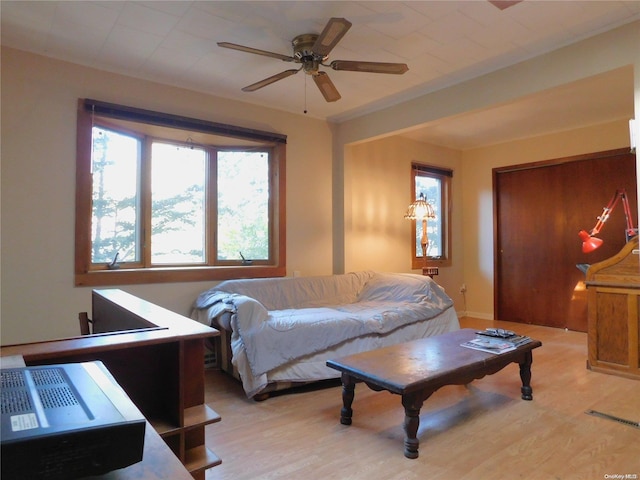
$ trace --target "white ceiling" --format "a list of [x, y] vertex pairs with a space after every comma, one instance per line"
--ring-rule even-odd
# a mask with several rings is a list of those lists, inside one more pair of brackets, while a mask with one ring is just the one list
[[471, 112], [422, 125], [411, 131], [403, 133], [404, 137], [462, 150], [495, 144], [583, 127], [607, 123], [614, 120], [634, 118], [633, 89], [633, 67], [629, 66], [525, 97], [509, 103], [478, 111]]
[[[525, 0], [503, 10], [484, 0], [466, 1], [106, 1], [0, 1], [2, 45], [118, 73], [302, 114], [306, 107], [309, 116], [337, 122], [487, 73], [640, 19], [640, 1], [553, 1]], [[633, 71], [623, 69], [514, 103], [435, 122], [407, 134], [413, 138], [456, 148], [469, 148], [544, 132], [575, 127], [633, 115], [633, 104], [628, 101], [629, 88], [633, 92]], [[291, 40], [300, 33], [319, 33], [330, 17], [345, 17], [354, 24], [330, 55], [330, 59], [408, 63], [409, 71], [401, 76], [327, 70], [343, 99], [327, 104], [311, 79], [302, 72], [251, 93], [242, 93], [241, 88], [292, 67], [277, 59], [221, 48], [215, 43], [225, 41], [291, 56]]]

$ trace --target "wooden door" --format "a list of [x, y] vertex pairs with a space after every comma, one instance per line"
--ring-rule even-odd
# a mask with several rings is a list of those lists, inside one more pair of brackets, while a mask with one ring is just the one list
[[637, 227], [637, 208], [635, 156], [625, 149], [531, 164], [494, 169], [495, 247], [495, 284], [494, 309], [497, 319], [523, 323], [558, 327], [587, 332], [587, 302], [584, 284], [585, 275], [577, 268], [577, 264], [593, 264], [615, 255], [625, 244], [624, 232], [626, 224], [623, 206], [619, 203], [598, 236], [605, 241], [600, 248], [589, 254], [582, 253], [578, 231], [583, 230], [590, 231], [618, 188], [626, 189], [632, 213], [633, 224]]

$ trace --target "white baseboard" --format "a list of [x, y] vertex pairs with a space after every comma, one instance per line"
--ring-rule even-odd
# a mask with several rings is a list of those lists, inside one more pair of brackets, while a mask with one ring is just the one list
[[468, 311], [464, 311], [462, 312], [458, 312], [457, 311], [459, 318], [464, 317], [471, 317], [486, 320], [494, 320], [493, 314], [489, 313], [475, 312]]

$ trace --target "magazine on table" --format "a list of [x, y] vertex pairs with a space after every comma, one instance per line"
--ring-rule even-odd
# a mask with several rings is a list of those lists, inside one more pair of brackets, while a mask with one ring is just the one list
[[498, 354], [514, 350], [519, 346], [531, 342], [530, 338], [526, 336], [518, 335], [514, 332], [507, 330], [490, 328], [483, 331], [476, 332], [476, 338], [460, 345], [461, 346], [491, 353]]

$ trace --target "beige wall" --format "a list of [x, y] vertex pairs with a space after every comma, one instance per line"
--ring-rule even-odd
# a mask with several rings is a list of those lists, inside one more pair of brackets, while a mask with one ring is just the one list
[[[332, 184], [331, 133], [326, 123], [299, 115], [294, 115], [99, 71], [3, 48], [1, 89], [2, 169], [1, 343], [6, 344], [73, 335], [78, 333], [77, 313], [90, 310], [90, 289], [73, 287], [76, 123], [77, 98], [89, 98], [246, 127], [271, 131], [287, 135], [287, 262], [289, 275], [295, 270], [303, 275], [330, 274], [332, 270]], [[125, 290], [183, 314], [189, 314], [191, 301], [212, 282], [123, 286]]]
[[452, 220], [452, 266], [441, 269], [436, 279], [454, 299], [458, 312], [464, 308], [458, 292], [463, 280], [462, 243], [462, 190], [461, 151], [430, 145], [397, 137], [390, 137], [346, 147], [344, 175], [345, 217], [345, 271], [370, 269], [374, 270], [421, 273], [411, 267], [411, 223], [403, 218], [411, 199], [411, 163], [415, 162], [448, 168], [455, 172], [452, 181], [453, 203]]

